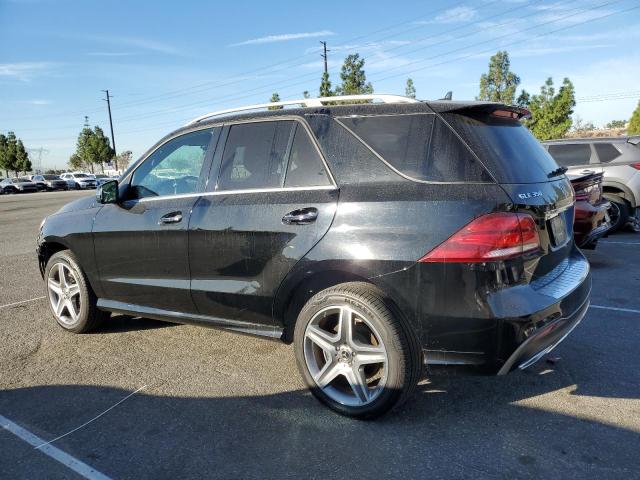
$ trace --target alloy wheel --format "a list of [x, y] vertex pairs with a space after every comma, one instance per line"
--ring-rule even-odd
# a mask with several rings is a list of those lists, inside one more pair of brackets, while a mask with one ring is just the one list
[[52, 308], [58, 320], [67, 325], [72, 325], [78, 321], [81, 305], [80, 287], [77, 281], [76, 275], [70, 267], [63, 263], [56, 263], [49, 271], [47, 283], [49, 298]]
[[316, 313], [306, 327], [304, 337], [304, 356], [307, 368], [316, 385], [331, 399], [343, 405], [360, 407], [368, 404], [375, 400], [384, 389], [387, 380], [388, 368], [388, 355], [380, 335], [370, 321], [347, 306], [329, 306]]

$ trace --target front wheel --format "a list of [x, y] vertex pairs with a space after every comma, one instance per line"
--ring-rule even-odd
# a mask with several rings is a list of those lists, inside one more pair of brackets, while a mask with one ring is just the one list
[[385, 299], [381, 292], [371, 285], [359, 282], [340, 284], [320, 292], [310, 299], [299, 314], [294, 333], [294, 342], [298, 367], [305, 381], [316, 398], [340, 414], [365, 419], [379, 416], [405, 401], [413, 392], [421, 374], [420, 350], [415, 336], [401, 317]]
[[50, 308], [59, 325], [66, 330], [75, 333], [84, 333], [96, 329], [105, 319], [109, 317], [109, 313], [98, 310], [96, 305], [97, 299], [75, 257], [70, 251], [66, 250], [55, 253], [49, 260], [45, 269], [46, 290]]

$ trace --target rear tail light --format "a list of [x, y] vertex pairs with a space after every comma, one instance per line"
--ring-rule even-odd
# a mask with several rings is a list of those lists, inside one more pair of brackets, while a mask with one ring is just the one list
[[589, 200], [591, 195], [590, 192], [582, 191], [577, 191], [575, 194], [575, 200], [578, 201], [587, 201]]
[[635, 163], [631, 164], [632, 167], [638, 170], [640, 170], [640, 162]]
[[496, 261], [515, 257], [539, 249], [540, 243], [538, 232], [535, 222], [530, 215], [525, 214], [501, 212], [484, 215], [475, 219], [419, 260], [419, 262], [441, 262], [472, 263]]

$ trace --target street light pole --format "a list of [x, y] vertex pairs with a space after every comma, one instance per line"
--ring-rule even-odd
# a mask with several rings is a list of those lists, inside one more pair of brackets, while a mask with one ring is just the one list
[[103, 90], [106, 95], [106, 99], [102, 99], [107, 101], [109, 118], [111, 135], [112, 145], [114, 152], [114, 160], [115, 170], [118, 171], [116, 149], [113, 126], [111, 110], [110, 105], [110, 97], [109, 90]]

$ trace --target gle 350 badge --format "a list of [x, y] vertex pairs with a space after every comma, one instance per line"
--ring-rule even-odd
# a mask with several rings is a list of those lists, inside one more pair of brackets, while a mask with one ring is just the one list
[[526, 199], [530, 198], [541, 197], [542, 196], [542, 192], [540, 191], [535, 191], [531, 192], [519, 193], [518, 196], [521, 199]]

